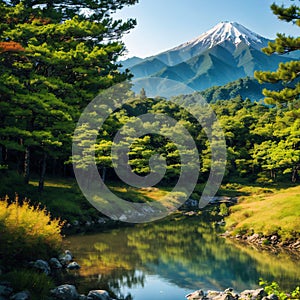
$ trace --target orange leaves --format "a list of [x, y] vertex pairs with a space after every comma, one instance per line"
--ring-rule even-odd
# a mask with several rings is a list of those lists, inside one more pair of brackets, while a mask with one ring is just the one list
[[21, 52], [25, 51], [21, 44], [13, 41], [8, 41], [10, 42], [0, 42], [0, 53], [9, 52]]

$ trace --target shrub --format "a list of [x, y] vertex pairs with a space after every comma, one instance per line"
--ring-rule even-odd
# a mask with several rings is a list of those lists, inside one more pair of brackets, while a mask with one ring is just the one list
[[55, 253], [60, 249], [62, 240], [61, 231], [63, 223], [58, 219], [51, 219], [50, 215], [45, 210], [38, 207], [34, 208], [25, 200], [22, 204], [18, 203], [18, 197], [16, 196], [15, 201], [9, 204], [8, 197], [0, 200], [0, 257], [11, 263], [18, 261], [40, 258], [46, 258]]
[[273, 294], [277, 296], [278, 296], [279, 300], [283, 300], [300, 299], [300, 288], [299, 286], [295, 288], [296, 289], [291, 292], [287, 292], [282, 290], [277, 282], [268, 283], [268, 282], [261, 279], [259, 283], [260, 285], [264, 287], [265, 292], [269, 295]]

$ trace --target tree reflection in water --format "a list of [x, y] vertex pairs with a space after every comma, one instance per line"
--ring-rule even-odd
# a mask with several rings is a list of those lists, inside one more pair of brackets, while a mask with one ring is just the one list
[[239, 247], [218, 236], [219, 228], [212, 223], [206, 222], [199, 217], [179, 218], [169, 218], [162, 221], [133, 227], [119, 229], [97, 234], [71, 237], [68, 240], [77, 260], [83, 266], [77, 273], [77, 286], [81, 292], [86, 292], [90, 289], [100, 288], [109, 290], [119, 297], [123, 289], [143, 288], [147, 282], [146, 277], [150, 275], [156, 275], [173, 284], [174, 288], [185, 289], [224, 289], [231, 286], [238, 291], [245, 289], [257, 287], [258, 282], [261, 277], [267, 280], [277, 280], [283, 288], [294, 288], [298, 282], [299, 276], [298, 272], [300, 265], [299, 261], [294, 261], [285, 253], [276, 254], [260, 253], [254, 249]]

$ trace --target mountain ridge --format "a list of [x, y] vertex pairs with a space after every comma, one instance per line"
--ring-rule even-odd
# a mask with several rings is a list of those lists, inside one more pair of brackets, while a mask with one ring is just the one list
[[267, 46], [271, 40], [267, 39], [260, 35], [253, 32], [237, 22], [229, 22], [225, 21], [218, 24], [211, 29], [192, 40], [171, 49], [145, 59], [133, 58], [129, 63], [125, 61], [124, 63], [134, 76], [133, 79], [138, 79], [140, 87], [143, 80], [148, 88], [147, 94], [151, 96], [158, 96], [154, 87], [151, 91], [150, 84], [145, 82], [151, 77], [155, 77], [173, 80], [180, 82], [197, 91], [201, 91], [214, 86], [220, 86], [243, 77], [252, 76], [255, 70], [267, 70], [274, 71], [280, 62], [285, 62], [293, 60], [294, 58], [275, 54], [268, 56], [261, 51], [262, 48]]

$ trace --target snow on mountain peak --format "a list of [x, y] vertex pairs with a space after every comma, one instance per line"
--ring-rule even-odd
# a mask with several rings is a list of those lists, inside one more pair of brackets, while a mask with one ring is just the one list
[[253, 32], [242, 25], [236, 22], [223, 21], [219, 23], [211, 29], [206, 32], [202, 34], [197, 38], [191, 41], [181, 45], [175, 48], [177, 50], [187, 47], [189, 48], [200, 44], [204, 47], [208, 49], [225, 41], [230, 41], [236, 46], [242, 42], [246, 43], [248, 45], [256, 45], [256, 47], [262, 48], [265, 38]]

